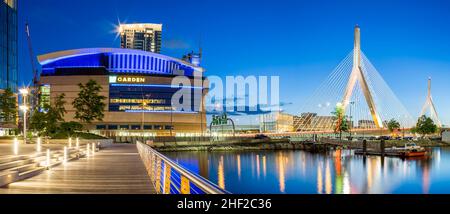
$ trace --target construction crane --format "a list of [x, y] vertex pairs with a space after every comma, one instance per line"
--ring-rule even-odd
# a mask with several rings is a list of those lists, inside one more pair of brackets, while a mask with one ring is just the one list
[[28, 43], [29, 52], [30, 58], [30, 62], [32, 67], [33, 73], [33, 86], [32, 84], [33, 97], [32, 101], [31, 106], [33, 110], [39, 105], [40, 91], [39, 83], [40, 81], [38, 68], [36, 66], [34, 53], [33, 51], [31, 37], [29, 24], [26, 21], [25, 26], [25, 31]]

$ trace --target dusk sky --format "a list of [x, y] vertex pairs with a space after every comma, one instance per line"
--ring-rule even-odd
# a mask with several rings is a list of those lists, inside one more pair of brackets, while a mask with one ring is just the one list
[[287, 112], [298, 114], [302, 103], [353, 48], [353, 29], [356, 23], [361, 26], [362, 36], [362, 49], [412, 115], [417, 117], [426, 98], [427, 79], [430, 75], [433, 79], [433, 96], [437, 110], [444, 124], [450, 125], [450, 2], [445, 0], [409, 1], [353, 1], [343, 0], [339, 1], [321, 0], [311, 1], [261, 0], [257, 1], [219, 0], [188, 1], [162, 0], [79, 0], [75, 1], [47, 0], [21, 0], [19, 5], [20, 39], [20, 85], [30, 84], [31, 78], [31, 70], [27, 44], [23, 27], [26, 19], [30, 23], [34, 50], [36, 55], [67, 49], [99, 47], [120, 47], [120, 39], [116, 38], [115, 27], [119, 21], [124, 23], [145, 22], [163, 24], [163, 47], [162, 54], [178, 57], [192, 50], [197, 50], [201, 40], [204, 55], [202, 64], [207, 70], [206, 75], [258, 75], [280, 75], [281, 101], [294, 103], [285, 107]]

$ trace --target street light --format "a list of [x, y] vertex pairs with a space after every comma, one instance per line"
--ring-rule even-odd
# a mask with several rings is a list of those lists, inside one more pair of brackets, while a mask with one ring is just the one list
[[20, 90], [19, 88], [19, 92], [22, 96], [23, 101], [23, 105], [19, 108], [23, 111], [23, 136], [24, 134], [23, 139], [24, 144], [26, 144], [27, 137], [26, 126], [27, 122], [26, 124], [27, 112], [29, 107], [27, 105], [27, 97], [29, 93], [29, 89], [27, 88], [21, 88]]
[[19, 93], [23, 95], [23, 96], [27, 96], [29, 93], [29, 89], [27, 88], [21, 88], [20, 90], [19, 88]]
[[21, 105], [23, 106], [20, 106], [20, 108], [23, 112], [23, 129], [24, 137], [23, 141], [25, 145], [26, 144], [27, 132], [26, 123], [27, 125], [27, 112], [29, 108], [29, 107], [25, 105]]

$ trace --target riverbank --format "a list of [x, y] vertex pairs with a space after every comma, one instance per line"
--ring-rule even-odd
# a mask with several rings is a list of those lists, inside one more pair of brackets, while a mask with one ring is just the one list
[[304, 146], [304, 143], [297, 143], [291, 142], [287, 139], [273, 140], [245, 140], [239, 141], [239, 140], [223, 142], [213, 141], [207, 141], [189, 142], [185, 141], [175, 142], [153, 143], [149, 144], [158, 151], [165, 152], [195, 151], [239, 151], [262, 150], [283, 150], [302, 149], [300, 147]]
[[[343, 141], [326, 139], [322, 139], [318, 142], [304, 141], [291, 141], [288, 139], [254, 139], [250, 140], [246, 139], [247, 140], [239, 140], [223, 142], [200, 141], [196, 142], [190, 142], [184, 141], [176, 142], [150, 143], [151, 146], [159, 151], [164, 152], [198, 151], [251, 151], [282, 150], [304, 150], [314, 152], [322, 152], [330, 149], [339, 147], [351, 149], [363, 149], [363, 141]], [[419, 140], [420, 141], [412, 141], [421, 147], [449, 147], [450, 144], [441, 141]], [[398, 147], [402, 147], [409, 141], [390, 140], [385, 143], [385, 148]], [[380, 149], [380, 141], [367, 141], [367, 148], [372, 149]]]

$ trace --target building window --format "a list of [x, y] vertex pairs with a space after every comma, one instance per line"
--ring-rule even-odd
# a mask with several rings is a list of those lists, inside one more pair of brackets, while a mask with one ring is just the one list
[[140, 130], [141, 129], [141, 125], [131, 125], [131, 129], [134, 130]]
[[106, 130], [106, 125], [97, 125], [96, 128], [98, 130]]
[[165, 130], [173, 130], [173, 126], [169, 125], [166, 125], [165, 128]]
[[144, 125], [144, 130], [152, 130], [153, 129], [152, 125]]
[[156, 130], [162, 130], [162, 126], [160, 125], [155, 125], [154, 128]]
[[128, 130], [129, 129], [129, 125], [120, 125], [119, 128], [121, 130]]
[[108, 125], [108, 129], [111, 130], [117, 130], [118, 128], [118, 126], [116, 125]]

